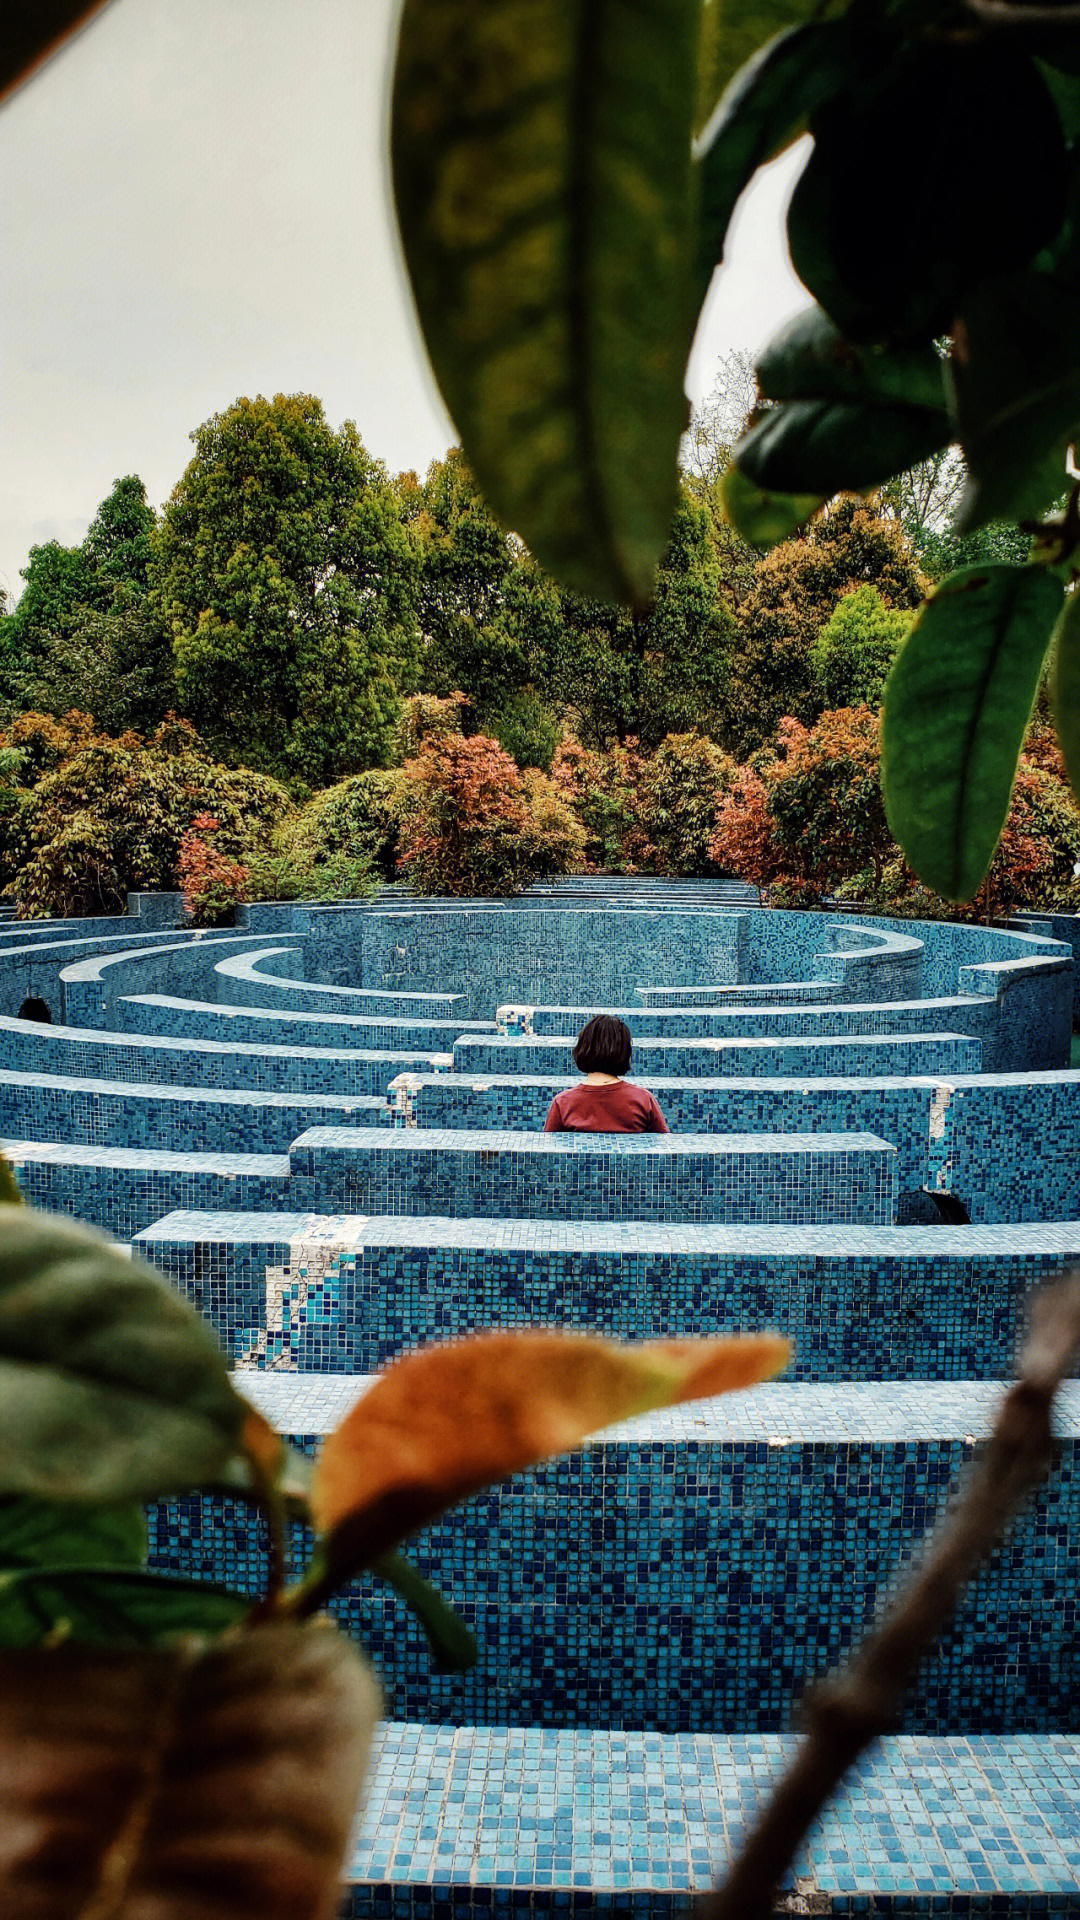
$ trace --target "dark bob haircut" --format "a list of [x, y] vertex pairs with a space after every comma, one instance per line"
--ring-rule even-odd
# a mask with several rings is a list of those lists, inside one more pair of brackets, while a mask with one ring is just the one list
[[622, 1076], [629, 1070], [633, 1042], [630, 1032], [624, 1021], [609, 1015], [599, 1015], [589, 1020], [581, 1032], [573, 1050], [573, 1059], [579, 1071], [586, 1074], [596, 1072]]

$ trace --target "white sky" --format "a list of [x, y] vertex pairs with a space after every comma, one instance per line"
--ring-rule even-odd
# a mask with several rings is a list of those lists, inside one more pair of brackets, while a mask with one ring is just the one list
[[[0, 111], [0, 179], [5, 184], [0, 315], [0, 587], [17, 596], [29, 547], [51, 538], [75, 544], [117, 476], [138, 472], [155, 507], [167, 497], [191, 456], [190, 432], [241, 394], [311, 391], [321, 397], [331, 423], [353, 418], [367, 446], [392, 469], [423, 468], [455, 439], [428, 370], [396, 249], [384, 161], [388, 64], [398, 0], [113, 0], [113, 4]], [[766, 170], [740, 207], [734, 239], [703, 316], [688, 377], [692, 399], [711, 388], [718, 356], [731, 347], [756, 348], [808, 299], [786, 261], [782, 211], [801, 157], [796, 151]]]

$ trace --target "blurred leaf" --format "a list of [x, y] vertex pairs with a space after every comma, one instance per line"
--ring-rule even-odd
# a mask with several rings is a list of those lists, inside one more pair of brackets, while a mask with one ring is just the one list
[[971, 477], [956, 518], [959, 531], [967, 532], [999, 518], [1028, 519], [1051, 507], [1066, 489], [1066, 451], [1080, 427], [1080, 292], [1047, 273], [1031, 271], [987, 284], [966, 302], [955, 330], [952, 356], [958, 431]]
[[703, 295], [723, 254], [727, 231], [739, 197], [759, 167], [795, 133], [802, 129], [811, 111], [852, 81], [851, 43], [840, 25], [811, 23], [780, 34], [756, 52], [731, 80], [694, 146], [700, 180], [699, 292]]
[[217, 1647], [131, 1653], [69, 1647], [0, 1657], [0, 1883], [9, 1920], [70, 1920], [75, 1914], [121, 1920], [277, 1920], [332, 1920], [339, 1901], [339, 1879], [379, 1702], [374, 1680], [342, 1636], [324, 1625], [262, 1627]]
[[0, 1205], [23, 1205], [22, 1195], [10, 1163], [4, 1155], [0, 1152]]
[[[302, 1513], [307, 1507], [314, 1464], [312, 1459], [287, 1442], [282, 1442], [281, 1451], [276, 1460], [272, 1478], [273, 1488], [286, 1507], [295, 1513]], [[249, 1458], [237, 1453], [214, 1478], [214, 1487], [248, 1498], [257, 1497], [258, 1491]], [[247, 1426], [246, 1433], [249, 1439], [253, 1438], [253, 1430]]]
[[647, 604], [677, 502], [676, 450], [688, 416], [682, 381], [693, 329], [690, 137], [699, 17], [697, 0], [660, 0], [645, 9], [630, 0], [598, 0], [571, 10], [553, 0], [405, 0], [395, 76], [392, 146], [395, 195], [406, 258], [432, 365], [477, 481], [490, 507], [561, 583], [596, 600]]
[[1068, 594], [1054, 633], [1052, 700], [1058, 738], [1074, 793], [1080, 794], [1080, 596], [1074, 591]]
[[4, 98], [29, 78], [40, 64], [95, 14], [102, 11], [108, 0], [6, 0], [3, 12], [3, 30], [0, 39], [0, 99]]
[[826, 496], [816, 494], [788, 495], [760, 488], [733, 463], [725, 471], [720, 482], [720, 496], [726, 520], [749, 546], [769, 548], [788, 538], [821, 508]]
[[699, 68], [699, 122], [706, 121], [718, 102], [740, 73], [768, 44], [786, 31], [804, 24], [809, 10], [805, 0], [704, 0]]
[[250, 1598], [200, 1580], [179, 1580], [102, 1563], [32, 1567], [0, 1573], [0, 1647], [36, 1647], [52, 1639], [91, 1645], [162, 1645], [183, 1634], [216, 1635], [239, 1624], [252, 1609]]
[[226, 1362], [210, 1330], [193, 1310], [152, 1271], [89, 1230], [24, 1208], [1, 1208], [0, 1213], [0, 1491], [31, 1494], [43, 1500], [109, 1502], [179, 1490], [211, 1480], [238, 1448], [245, 1408], [230, 1383]]
[[1000, 564], [963, 568], [946, 579], [918, 613], [886, 684], [882, 734], [882, 773], [889, 826], [919, 878], [947, 899], [965, 901], [977, 891], [990, 863], [1008, 813], [1015, 771], [1062, 591], [1060, 582], [1041, 568]]
[[812, 488], [825, 497], [841, 491], [861, 491], [873, 488], [939, 450], [952, 437], [947, 417], [921, 408], [887, 407], [832, 400], [791, 401], [765, 411], [733, 451], [740, 472], [760, 488], [792, 495], [807, 494]]
[[437, 1588], [427, 1581], [409, 1561], [398, 1552], [390, 1552], [379, 1557], [373, 1564], [373, 1571], [396, 1591], [416, 1616], [426, 1635], [436, 1672], [464, 1672], [476, 1663], [477, 1649], [475, 1637]]
[[74, 1503], [42, 1501], [20, 1496], [0, 1499], [0, 1573], [9, 1569], [106, 1564], [114, 1568], [142, 1569], [147, 1555], [147, 1525], [142, 1505], [136, 1502], [94, 1507]]
[[909, 409], [928, 409], [948, 420], [949, 412], [945, 378], [947, 363], [932, 346], [913, 348], [858, 345], [846, 340], [822, 308], [815, 306], [798, 315], [773, 337], [756, 362], [755, 371], [761, 395], [773, 401], [832, 400], [882, 404]]
[[[1020, 268], [1056, 236], [1064, 218], [1069, 174], [1064, 137], [1051, 95], [1033, 62], [994, 37], [966, 41], [919, 42], [905, 56], [881, 59], [877, 73], [828, 102], [810, 121], [815, 145], [789, 204], [788, 234], [794, 268], [842, 332], [856, 340], [923, 340], [948, 331], [963, 300], [988, 277]], [[869, 155], [894, 156], [889, 164], [868, 164]]]
[[451, 1505], [488, 1484], [578, 1444], [590, 1431], [647, 1410], [746, 1386], [783, 1368], [790, 1355], [789, 1343], [770, 1333], [700, 1341], [647, 1342], [635, 1345], [549, 1330], [529, 1333], [490, 1331], [450, 1345], [427, 1347], [405, 1355], [383, 1373], [324, 1444], [313, 1481], [312, 1508], [331, 1579], [337, 1580], [375, 1559]]

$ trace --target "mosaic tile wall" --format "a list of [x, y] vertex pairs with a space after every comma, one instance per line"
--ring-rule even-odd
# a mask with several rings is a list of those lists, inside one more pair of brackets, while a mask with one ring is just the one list
[[288, 1160], [286, 1156], [235, 1154], [204, 1155], [173, 1152], [4, 1141], [0, 1145], [11, 1164], [27, 1204], [83, 1222], [122, 1241], [128, 1241], [154, 1221], [179, 1208], [268, 1211], [287, 1203]]
[[0, 1071], [0, 1133], [2, 1137], [135, 1148], [180, 1151], [285, 1153], [297, 1135], [312, 1126], [344, 1124], [351, 1120], [365, 1126], [384, 1124], [393, 1117], [386, 1099], [376, 1095], [302, 1096], [237, 1089], [182, 1089], [143, 1084]]
[[317, 1374], [373, 1371], [406, 1347], [485, 1325], [573, 1324], [629, 1339], [782, 1326], [795, 1344], [794, 1378], [813, 1381], [1001, 1379], [1013, 1369], [1020, 1302], [1037, 1281], [1080, 1259], [1080, 1223], [1055, 1227], [936, 1229], [709, 1227], [339, 1217], [296, 1213], [238, 1215], [190, 1212], [161, 1219], [139, 1239], [139, 1250], [206, 1314], [235, 1358], [251, 1352], [274, 1312], [281, 1329], [262, 1359], [270, 1366]]
[[[452, 1598], [479, 1640], [480, 1660], [470, 1675], [434, 1676], [422, 1638], [395, 1597], [370, 1584], [337, 1611], [377, 1661], [392, 1717], [456, 1724], [628, 1727], [757, 1733], [787, 1726], [801, 1678], [830, 1669], [871, 1618], [895, 1571], [944, 1500], [973, 1447], [962, 1436], [986, 1432], [997, 1389], [919, 1384], [777, 1387], [632, 1423], [558, 1461], [484, 1493], [410, 1542], [410, 1558]], [[1074, 1387], [1061, 1414], [1061, 1468], [966, 1594], [956, 1621], [910, 1692], [903, 1728], [911, 1732], [1080, 1731], [1080, 1387]], [[250, 1515], [234, 1508], [225, 1527], [212, 1502], [176, 1502], [154, 1525], [154, 1563], [257, 1591], [263, 1574]], [[320, 1396], [309, 1386], [309, 1420]], [[324, 1396], [335, 1419], [333, 1382]]]
[[248, 1087], [272, 1092], [384, 1094], [390, 1077], [407, 1069], [434, 1071], [444, 1056], [428, 1053], [322, 1048], [291, 1048], [267, 1044], [189, 1039], [182, 1035], [183, 1020], [178, 1018], [176, 1037], [99, 1033], [0, 1017], [0, 1046], [5, 1066], [17, 1071], [179, 1086]]
[[290, 1192], [296, 1208], [323, 1212], [440, 1214], [460, 1218], [700, 1220], [889, 1224], [895, 1214], [896, 1154], [891, 1145], [870, 1135], [693, 1136], [542, 1134], [423, 1130], [316, 1128], [298, 1137], [290, 1152]]
[[[695, 1901], [721, 1873], [766, 1791], [790, 1761], [795, 1740], [779, 1735], [666, 1736], [656, 1733], [433, 1728], [406, 1724], [382, 1728], [374, 1752], [369, 1796], [350, 1868], [349, 1920], [501, 1920], [541, 1913], [594, 1913], [606, 1920], [693, 1920]], [[1075, 1914], [1080, 1873], [1080, 1742], [1066, 1736], [927, 1739], [901, 1735], [876, 1744], [845, 1783], [781, 1880], [783, 1911], [902, 1920], [1037, 1920]]]

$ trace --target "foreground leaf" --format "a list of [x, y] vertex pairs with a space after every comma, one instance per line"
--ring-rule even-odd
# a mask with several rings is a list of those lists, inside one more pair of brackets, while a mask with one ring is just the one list
[[791, 401], [767, 410], [736, 446], [734, 456], [740, 472], [761, 490], [790, 496], [868, 491], [940, 450], [953, 437], [946, 418], [927, 409], [880, 406], [828, 399]]
[[958, 430], [970, 476], [956, 522], [963, 533], [1000, 518], [1029, 519], [1041, 513], [1059, 500], [1067, 485], [1066, 458], [1069, 445], [1080, 430], [1080, 292], [1054, 276], [1032, 271], [988, 283], [967, 301], [956, 327], [952, 354]]
[[337, 1907], [339, 1877], [379, 1701], [375, 1683], [343, 1637], [325, 1626], [261, 1628], [210, 1650], [128, 1654], [67, 1648], [0, 1658], [0, 1909], [8, 1920], [220, 1920], [330, 1920]]
[[882, 776], [889, 825], [914, 870], [925, 883], [949, 900], [965, 901], [976, 892], [988, 868], [1008, 813], [1015, 771], [1062, 592], [1061, 583], [1041, 568], [1002, 564], [964, 568], [946, 579], [918, 613], [886, 684], [882, 730]]
[[0, 1492], [24, 1493], [48, 1500], [114, 1501], [176, 1491], [214, 1479], [240, 1445], [245, 1407], [231, 1386], [225, 1359], [211, 1331], [186, 1303], [141, 1262], [125, 1258], [100, 1235], [27, 1208], [0, 1208]]
[[826, 496], [816, 493], [792, 495], [761, 487], [732, 462], [721, 477], [720, 495], [725, 517], [734, 530], [751, 546], [769, 548], [788, 538], [824, 505]]
[[[1052, 98], [1033, 62], [998, 38], [951, 40], [923, 38], [897, 58], [882, 57], [877, 70], [826, 102], [810, 122], [815, 144], [791, 198], [787, 226], [794, 269], [843, 332], [853, 339], [930, 340], [949, 329], [966, 295], [992, 276], [1021, 268], [1057, 235], [1066, 211], [1069, 172], [1065, 141]], [[869, 154], [896, 156], [897, 164], [868, 165]]]
[[798, 315], [774, 336], [756, 361], [755, 372], [762, 396], [777, 401], [834, 400], [929, 410], [948, 420], [945, 362], [932, 346], [919, 348], [867, 346], [848, 341], [820, 307], [813, 307]]
[[427, 1638], [435, 1670], [439, 1672], [466, 1671], [476, 1663], [477, 1645], [473, 1635], [436, 1587], [426, 1580], [404, 1556], [395, 1551], [380, 1556], [373, 1564], [373, 1571], [392, 1586], [416, 1616]]
[[4, 8], [3, 29], [0, 38], [0, 100], [5, 97], [28, 78], [71, 35], [108, 4], [110, 0], [18, 0], [18, 4], [9, 4]]
[[215, 1636], [239, 1624], [251, 1610], [251, 1598], [199, 1580], [182, 1580], [104, 1565], [34, 1567], [0, 1574], [0, 1646], [10, 1648], [70, 1642], [94, 1646], [167, 1645], [182, 1635]]
[[0, 1153], [0, 1205], [23, 1205], [22, 1195], [10, 1163], [4, 1155]]
[[323, 1446], [312, 1487], [312, 1511], [318, 1531], [330, 1536], [323, 1547], [331, 1574], [338, 1578], [370, 1562], [451, 1505], [488, 1484], [577, 1445], [590, 1431], [647, 1411], [749, 1385], [780, 1370], [790, 1357], [789, 1343], [771, 1333], [700, 1341], [647, 1342], [634, 1345], [554, 1331], [527, 1333], [490, 1331], [450, 1345], [426, 1347], [404, 1356], [382, 1374]]
[[118, 1568], [142, 1569], [147, 1555], [147, 1524], [142, 1504], [135, 1502], [91, 1507], [80, 1503], [52, 1502], [16, 1496], [0, 1500], [0, 1573], [14, 1569], [105, 1564]]
[[695, 0], [593, 0], [572, 6], [553, 0], [405, 0], [395, 76], [392, 151], [396, 203], [406, 257], [431, 363], [488, 505], [562, 584], [600, 601], [648, 603], [676, 505], [677, 445], [687, 422], [682, 380], [693, 329], [690, 140], [699, 10]]
[[738, 200], [758, 168], [803, 127], [811, 111], [853, 81], [850, 43], [841, 25], [810, 23], [780, 34], [758, 50], [734, 75], [694, 145], [700, 181], [699, 293], [706, 292], [712, 273], [722, 259], [728, 228]]
[[1052, 699], [1057, 734], [1074, 794], [1080, 794], [1080, 596], [1074, 591], [1068, 594], [1054, 636]]

